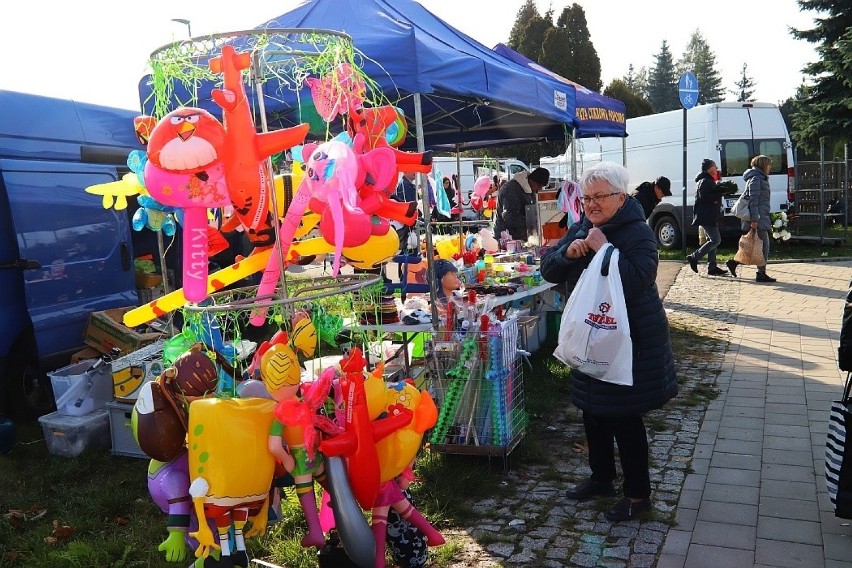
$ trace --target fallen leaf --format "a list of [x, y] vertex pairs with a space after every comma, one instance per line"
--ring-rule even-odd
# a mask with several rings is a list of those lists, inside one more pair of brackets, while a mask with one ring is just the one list
[[58, 520], [54, 520], [53, 525], [54, 529], [51, 536], [61, 540], [65, 540], [73, 536], [76, 531], [74, 528], [68, 525], [61, 525]]
[[122, 526], [126, 526], [129, 522], [129, 520], [125, 518], [120, 516], [116, 516], [114, 519], [117, 525]]

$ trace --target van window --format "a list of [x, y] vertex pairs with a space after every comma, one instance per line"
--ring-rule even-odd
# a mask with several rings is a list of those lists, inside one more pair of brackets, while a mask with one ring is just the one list
[[761, 154], [769, 156], [772, 160], [772, 169], [769, 174], [786, 174], [787, 168], [787, 156], [784, 146], [784, 139], [763, 139], [754, 141], [746, 140], [721, 140], [721, 163], [720, 172], [723, 177], [740, 176], [750, 167], [750, 162], [753, 157]]
[[508, 168], [509, 172], [509, 176], [510, 178], [514, 176], [514, 175], [518, 173], [526, 170], [525, 168], [519, 165], [515, 164], [510, 164]]

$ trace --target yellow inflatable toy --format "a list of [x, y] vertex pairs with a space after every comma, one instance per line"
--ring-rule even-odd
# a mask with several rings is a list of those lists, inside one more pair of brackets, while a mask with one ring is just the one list
[[[260, 398], [205, 399], [193, 401], [189, 409], [189, 427], [187, 435], [189, 458], [190, 492], [199, 524], [198, 531], [190, 534], [200, 542], [195, 552], [197, 557], [207, 557], [212, 551], [221, 549], [222, 557], [232, 557], [234, 561], [247, 560], [244, 538], [265, 532], [267, 521], [267, 508], [275, 464], [274, 458], [267, 449], [267, 436], [273, 420], [274, 401]], [[236, 551], [230, 551], [229, 530], [232, 522], [235, 530]], [[217, 544], [205, 518], [213, 520], [217, 528], [219, 544]], [[248, 520], [252, 522], [252, 529], [243, 535], [243, 530]]]

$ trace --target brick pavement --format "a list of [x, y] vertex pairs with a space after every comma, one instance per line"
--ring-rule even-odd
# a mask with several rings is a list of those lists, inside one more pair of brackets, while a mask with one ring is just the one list
[[707, 566], [731, 568], [756, 566], [826, 568], [852, 565], [852, 525], [833, 516], [825, 489], [822, 461], [829, 404], [841, 392], [843, 376], [837, 368], [835, 353], [844, 297], [852, 272], [852, 261], [771, 264], [769, 273], [779, 279], [776, 284], [755, 284], [753, 267], [741, 267], [741, 279], [701, 277], [683, 267], [663, 301], [673, 325], [701, 330], [703, 338], [693, 351], [700, 356], [677, 362], [683, 394], [713, 384], [719, 396], [708, 404], [692, 406], [676, 399], [663, 409], [649, 414], [648, 421], [665, 427], [649, 428], [654, 514], [626, 523], [610, 523], [601, 515], [612, 499], [575, 503], [564, 498], [564, 489], [589, 475], [586, 457], [573, 451], [573, 444], [584, 439], [578, 411], [569, 405], [552, 426], [548, 447], [553, 453], [553, 463], [508, 472], [506, 483], [515, 486], [510, 497], [489, 499], [473, 504], [482, 521], [450, 536], [462, 549], [450, 567], [545, 566], [696, 568]]

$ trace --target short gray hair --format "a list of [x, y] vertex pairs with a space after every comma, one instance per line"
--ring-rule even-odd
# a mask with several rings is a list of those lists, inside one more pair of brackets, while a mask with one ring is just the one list
[[599, 181], [603, 181], [609, 184], [615, 192], [626, 193], [629, 181], [629, 174], [626, 168], [616, 163], [604, 161], [586, 169], [582, 174], [579, 181], [580, 186], [584, 193], [587, 187], [593, 183]]

